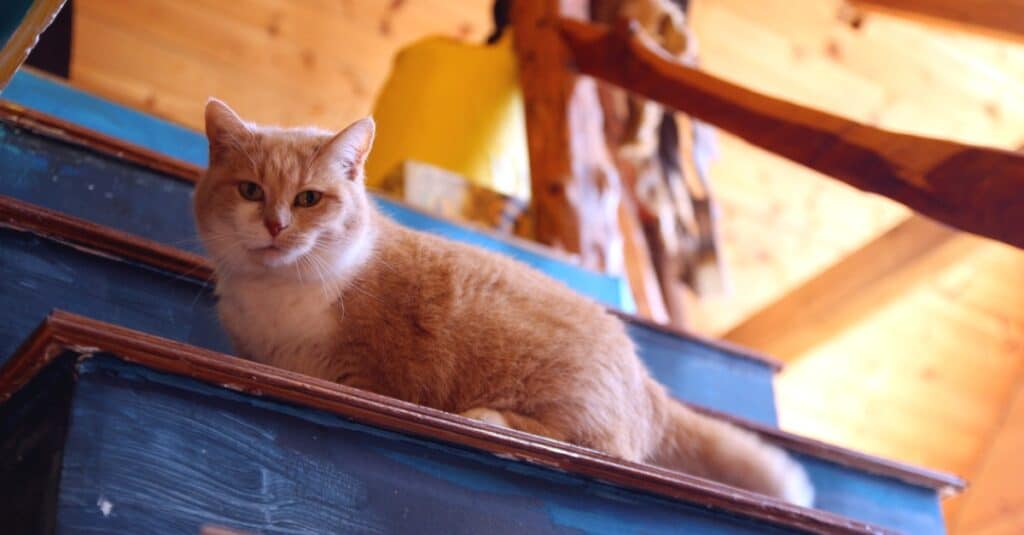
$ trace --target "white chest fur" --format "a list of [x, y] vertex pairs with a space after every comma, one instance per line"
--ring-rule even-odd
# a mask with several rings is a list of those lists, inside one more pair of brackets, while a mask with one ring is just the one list
[[333, 308], [336, 299], [321, 286], [300, 284], [295, 281], [232, 281], [218, 288], [220, 299], [218, 310], [222, 321], [243, 355], [257, 361], [302, 373], [319, 376], [330, 375], [334, 348], [332, 344], [339, 320]]

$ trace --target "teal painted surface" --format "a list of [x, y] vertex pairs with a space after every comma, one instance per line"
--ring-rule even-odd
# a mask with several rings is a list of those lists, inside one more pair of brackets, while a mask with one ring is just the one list
[[193, 164], [205, 167], [207, 163], [207, 151], [205, 137], [200, 133], [94, 96], [66, 85], [21, 69], [17, 72], [9, 85], [0, 94], [2, 98], [105, 134]]
[[[59, 533], [196, 533], [200, 524], [211, 523], [262, 533], [485, 533], [489, 535], [528, 533], [654, 534], [659, 533], [729, 534], [782, 533], [769, 525], [600, 483], [586, 478], [507, 459], [471, 449], [365, 426], [325, 412], [277, 403], [161, 373], [101, 355], [79, 364], [79, 381], [75, 391], [58, 504]], [[104, 502], [112, 506], [106, 516], [97, 504]]]
[[[1, 96], [6, 99], [103, 133], [200, 166], [207, 164], [206, 141], [204, 135], [104, 100], [54, 81], [21, 70]], [[396, 203], [378, 199], [379, 203], [387, 214], [405, 225], [483, 247], [510, 256], [541, 270], [578, 291], [604, 304], [629, 312], [635, 311], [635, 304], [625, 279], [593, 272], [548, 256], [530, 251], [505, 240], [408, 209]], [[113, 189], [134, 187], [144, 210], [155, 207], [162, 216], [172, 206], [179, 212], [159, 223], [149, 222], [161, 226], [176, 225], [180, 235], [173, 238], [175, 247], [187, 241], [195, 246], [189, 198], [191, 187], [173, 179], [165, 179], [159, 199], [145, 200], [146, 185], [129, 177], [133, 185], [115, 184], [113, 180], [102, 176], [82, 177], [85, 170], [76, 168], [79, 162], [58, 169], [48, 168], [47, 178], [92, 178], [95, 192], [104, 189], [104, 196]], [[32, 166], [17, 173], [27, 180], [29, 175], [37, 175], [49, 164], [30, 149], [11, 147], [6, 148], [8, 158], [22, 158]], [[104, 212], [112, 199], [99, 198], [93, 212]], [[161, 175], [130, 166], [132, 174], [161, 178]], [[32, 201], [49, 207], [45, 200], [36, 198]], [[85, 204], [83, 198], [67, 201]], [[15, 134], [5, 127], [7, 136]], [[134, 221], [121, 221], [130, 226]], [[11, 141], [0, 141], [12, 146]], [[165, 201], [169, 206], [158, 206]], [[107, 226], [118, 226], [106, 221]], [[155, 188], [147, 193], [153, 196]]]

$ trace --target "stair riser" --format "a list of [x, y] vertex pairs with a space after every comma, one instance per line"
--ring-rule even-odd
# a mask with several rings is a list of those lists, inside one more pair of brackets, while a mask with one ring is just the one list
[[0, 228], [0, 356], [1, 364], [51, 311], [57, 308], [202, 347], [230, 353], [230, 345], [217, 320], [212, 296], [194, 281], [174, 277], [148, 268], [106, 258], [29, 234]]
[[[288, 529], [312, 532], [461, 533], [480, 532], [482, 525], [490, 533], [676, 533], [684, 526], [687, 533], [773, 533], [770, 526], [669, 501], [483, 453], [361, 425], [327, 413], [270, 402], [98, 356], [78, 366], [55, 519], [61, 532], [90, 531], [130, 533], [195, 533], [202, 524], [225, 525], [260, 533]], [[105, 516], [101, 504], [110, 504]]]

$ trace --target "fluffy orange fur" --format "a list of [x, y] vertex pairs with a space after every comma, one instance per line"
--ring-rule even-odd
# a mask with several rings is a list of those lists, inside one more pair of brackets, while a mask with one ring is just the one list
[[[363, 186], [362, 166], [372, 144], [374, 124], [366, 118], [336, 135], [313, 129], [285, 129], [247, 124], [222, 103], [211, 99], [206, 112], [211, 164], [196, 190], [195, 212], [201, 237], [217, 268], [220, 317], [240, 354], [254, 360], [450, 412], [603, 451], [627, 460], [652, 463], [808, 506], [814, 492], [803, 469], [780, 450], [728, 424], [697, 414], [670, 398], [663, 387], [649, 377], [620, 321], [595, 303], [541, 273], [505, 257], [402, 227], [377, 213]], [[316, 204], [301, 203], [300, 193], [313, 191], [320, 195]]]

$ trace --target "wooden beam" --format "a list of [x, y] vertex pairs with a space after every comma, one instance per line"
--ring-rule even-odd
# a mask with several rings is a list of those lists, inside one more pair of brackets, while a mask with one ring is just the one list
[[[0, 2], [0, 19], [5, 21], [4, 28], [0, 30], [0, 90], [4, 89], [16, 71], [22, 64], [38, 41], [39, 36], [45, 31], [64, 5], [64, 0], [34, 0], [27, 7], [25, 2]], [[19, 21], [17, 25], [10, 26], [8, 21]]]
[[1004, 535], [1018, 534], [1024, 531], [1024, 487], [1021, 483], [1021, 478], [1024, 473], [1024, 456], [1020, 455], [1024, 447], [1024, 381], [1022, 381], [1011, 399], [1007, 400], [1006, 410], [1001, 424], [988, 439], [988, 446], [971, 478], [970, 490], [959, 499], [955, 512], [947, 510], [951, 531], [957, 533], [984, 533], [994, 535]]
[[523, 91], [530, 164], [534, 238], [545, 244], [579, 254], [583, 265], [598, 270], [617, 272], [622, 269], [622, 240], [618, 228], [618, 203], [621, 193], [619, 176], [613, 165], [605, 143], [602, 113], [594, 81], [571, 72], [571, 58], [558, 33], [557, 22], [560, 16], [588, 17], [589, 2], [585, 0], [534, 0], [512, 2], [511, 15], [521, 86]]
[[848, 0], [852, 6], [865, 10], [876, 11], [923, 20], [927, 22], [959, 27], [1002, 38], [1024, 40], [1024, 0], [974, 0], [970, 1], [956, 0]]
[[967, 145], [939, 139], [890, 132], [751, 91], [685, 65], [664, 54], [626, 24], [612, 28], [563, 18], [559, 25], [580, 71], [600, 78], [690, 114], [734, 134], [755, 145], [830, 176], [859, 189], [889, 197], [921, 213], [962, 230], [998, 239], [1019, 248], [1024, 244], [1024, 156], [1010, 151]]
[[983, 242], [920, 216], [914, 215], [750, 317], [722, 337], [727, 341], [765, 352], [783, 361], [791, 361], [850, 327], [880, 306], [899, 296], [922, 278], [960, 260]]

